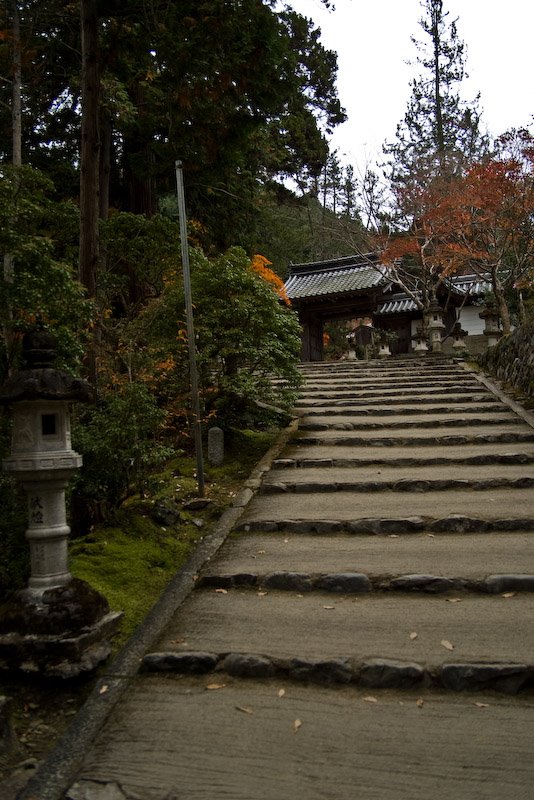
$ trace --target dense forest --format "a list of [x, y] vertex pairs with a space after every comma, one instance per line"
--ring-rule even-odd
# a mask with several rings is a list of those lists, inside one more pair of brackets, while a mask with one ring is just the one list
[[[455, 270], [489, 274], [505, 331], [527, 311], [534, 251], [534, 141], [528, 129], [510, 131], [493, 140], [484, 132], [477, 98], [467, 103], [459, 92], [465, 72], [463, 43], [441, 0], [425, 0], [417, 49], [420, 74], [413, 80], [411, 98], [394, 142], [384, 144], [384, 168], [370, 168], [360, 180], [329, 146], [329, 135], [346, 118], [336, 87], [337, 55], [323, 46], [319, 29], [287, 4], [261, 0], [6, 0], [0, 10], [0, 248], [4, 263], [0, 281], [0, 383], [19, 365], [22, 333], [35, 326], [53, 330], [58, 342], [58, 366], [90, 379], [95, 403], [75, 410], [74, 441], [86, 464], [72, 494], [82, 529], [103, 520], [143, 484], [144, 477], [179, 449], [190, 450], [192, 426], [175, 163], [183, 163], [203, 426], [267, 425], [266, 405], [289, 408], [298, 385], [299, 326], [280, 289], [289, 264], [379, 249], [397, 285], [429, 302], [439, 282]], [[20, 534], [22, 520], [16, 486], [3, 474], [0, 489], [9, 509], [0, 524], [4, 544]], [[0, 417], [0, 456], [9, 450], [9, 414]]]

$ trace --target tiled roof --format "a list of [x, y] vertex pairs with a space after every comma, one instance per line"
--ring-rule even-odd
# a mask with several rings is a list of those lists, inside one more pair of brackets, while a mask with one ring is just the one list
[[452, 290], [461, 294], [468, 294], [472, 296], [477, 295], [483, 295], [492, 288], [489, 279], [485, 281], [478, 275], [456, 275], [458, 276], [453, 276], [449, 279]]
[[353, 256], [321, 262], [314, 262], [307, 264], [291, 265], [290, 274], [285, 284], [285, 289], [290, 300], [348, 293], [373, 288], [386, 283], [388, 278], [384, 274], [387, 268], [377, 262], [372, 255], [364, 256]]
[[410, 298], [404, 295], [402, 296], [397, 296], [379, 304], [375, 312], [378, 315], [400, 313], [412, 311], [417, 311], [417, 304]]

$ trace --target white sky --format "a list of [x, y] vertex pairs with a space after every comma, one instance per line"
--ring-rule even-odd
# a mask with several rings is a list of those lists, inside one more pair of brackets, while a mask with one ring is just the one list
[[[419, 64], [407, 65], [406, 60], [416, 61], [417, 51], [410, 38], [429, 40], [418, 23], [423, 14], [420, 0], [334, 0], [336, 10], [327, 12], [320, 0], [289, 0], [290, 5], [298, 12], [313, 19], [316, 26], [321, 28], [321, 43], [338, 54], [338, 95], [348, 115], [348, 121], [336, 129], [331, 145], [338, 150], [342, 163], [351, 164], [361, 173], [380, 160], [383, 141], [394, 139], [397, 124], [403, 118], [410, 95], [410, 79], [422, 73]], [[534, 0], [444, 0], [444, 11], [450, 11], [449, 20], [458, 18], [457, 31], [467, 50], [466, 66], [469, 79], [463, 81], [462, 97], [468, 101], [481, 93], [482, 120], [490, 135], [495, 136], [512, 127], [531, 127], [534, 113]]]

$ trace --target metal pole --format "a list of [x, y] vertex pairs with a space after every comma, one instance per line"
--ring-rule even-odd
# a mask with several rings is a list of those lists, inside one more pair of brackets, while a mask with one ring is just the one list
[[196, 456], [198, 492], [200, 497], [204, 497], [204, 475], [200, 410], [194, 327], [190, 277], [189, 252], [187, 237], [187, 223], [182, 166], [182, 162], [178, 159], [175, 163], [176, 172], [177, 194], [179, 217], [184, 290], [188, 341], [192, 402], [194, 417], [194, 437]]

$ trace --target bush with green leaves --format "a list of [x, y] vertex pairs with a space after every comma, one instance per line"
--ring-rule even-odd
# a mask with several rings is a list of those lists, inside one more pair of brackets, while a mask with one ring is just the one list
[[76, 525], [75, 534], [106, 517], [111, 509], [117, 507], [133, 491], [142, 493], [145, 479], [150, 470], [161, 464], [175, 452], [161, 441], [161, 427], [165, 415], [146, 387], [140, 383], [132, 383], [117, 388], [116, 393], [109, 395], [95, 406], [84, 409], [78, 408], [78, 417], [73, 424], [73, 445], [83, 456], [84, 464], [73, 485], [71, 501], [75, 511]]
[[79, 213], [74, 204], [69, 202], [58, 202], [53, 199], [54, 185], [39, 171], [27, 166], [17, 168], [1, 165], [0, 170], [0, 252], [9, 257], [9, 267], [0, 273], [0, 323], [5, 334], [0, 344], [0, 381], [4, 378], [8, 367], [15, 365], [19, 348], [20, 334], [36, 323], [53, 331], [58, 341], [59, 365], [76, 370], [83, 355], [84, 343], [92, 316], [92, 305], [84, 299], [83, 289], [76, 279]]
[[[242, 423], [244, 414], [249, 422], [251, 418], [265, 416], [265, 410], [258, 407], [258, 402], [289, 408], [294, 401], [301, 379], [297, 366], [301, 346], [298, 316], [281, 301], [273, 286], [252, 269], [251, 261], [242, 249], [236, 247], [211, 260], [198, 250], [191, 250], [191, 280], [199, 382], [207, 416], [216, 412], [218, 424], [226, 425]], [[130, 357], [138, 374], [146, 373], [150, 358], [156, 363], [167, 365], [170, 358], [174, 367], [166, 370], [165, 382], [159, 384], [158, 391], [169, 399], [172, 393], [183, 396], [189, 385], [187, 335], [185, 319], [183, 282], [179, 272], [168, 281], [160, 297], [153, 301], [123, 333], [124, 342], [128, 337]]]

